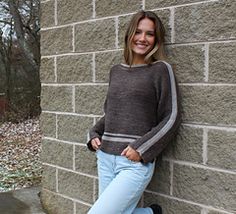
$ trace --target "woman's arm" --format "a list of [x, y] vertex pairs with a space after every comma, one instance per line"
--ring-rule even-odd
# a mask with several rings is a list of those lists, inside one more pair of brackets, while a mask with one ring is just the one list
[[140, 155], [144, 162], [149, 162], [159, 155], [175, 135], [180, 123], [179, 101], [178, 92], [175, 76], [171, 67], [167, 62], [163, 62], [163, 72], [162, 76], [161, 83], [154, 80], [155, 87], [159, 89], [157, 91], [159, 94], [159, 99], [157, 112], [158, 122], [157, 126], [154, 127], [147, 133], [140, 138], [130, 144], [129, 146], [136, 150]]

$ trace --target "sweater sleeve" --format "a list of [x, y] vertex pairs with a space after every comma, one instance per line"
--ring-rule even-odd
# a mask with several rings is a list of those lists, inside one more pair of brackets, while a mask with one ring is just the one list
[[[91, 140], [95, 138], [99, 138], [101, 141], [102, 136], [104, 132], [105, 122], [105, 118], [107, 102], [107, 97], [104, 103], [104, 113], [103, 117], [100, 118], [94, 126], [90, 129], [89, 134], [89, 138], [87, 144], [88, 149], [92, 151], [95, 151], [92, 146], [91, 144]], [[109, 85], [110, 85], [112, 69], [111, 68], [109, 75]]]
[[171, 67], [167, 62], [163, 62], [163, 73], [160, 81], [154, 80], [155, 87], [159, 97], [157, 108], [157, 125], [154, 127], [140, 138], [130, 144], [131, 147], [138, 151], [142, 158], [143, 162], [149, 162], [156, 158], [163, 150], [175, 135], [178, 127], [180, 123], [179, 104], [178, 93], [176, 81], [173, 71]]
[[87, 147], [90, 149], [88, 150], [95, 151], [92, 146], [91, 141], [91, 140], [95, 138], [99, 138], [101, 141], [101, 138], [104, 132], [104, 127], [105, 115], [101, 118], [100, 118], [98, 122], [90, 129], [89, 134], [89, 140], [87, 144]]

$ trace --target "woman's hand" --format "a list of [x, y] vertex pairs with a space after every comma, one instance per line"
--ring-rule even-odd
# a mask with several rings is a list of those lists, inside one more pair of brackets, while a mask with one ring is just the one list
[[101, 144], [101, 142], [99, 138], [95, 138], [91, 140], [91, 144], [94, 150], [98, 150]]
[[128, 146], [122, 151], [121, 155], [124, 156], [126, 156], [128, 160], [139, 162], [141, 159], [141, 157], [139, 153], [131, 147], [129, 146]]

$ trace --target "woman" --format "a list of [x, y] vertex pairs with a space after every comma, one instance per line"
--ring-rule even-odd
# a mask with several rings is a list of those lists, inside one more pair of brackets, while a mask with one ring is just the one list
[[179, 124], [179, 116], [176, 84], [174, 75], [170, 65], [164, 61], [164, 40], [165, 31], [162, 23], [158, 17], [152, 12], [148, 11], [140, 11], [134, 15], [130, 23], [126, 32], [125, 39], [124, 58], [126, 63], [113, 66], [110, 72], [109, 86], [106, 100], [104, 106], [105, 114], [90, 131], [90, 139], [88, 143], [88, 148], [93, 151], [96, 151], [97, 156], [99, 183], [99, 197], [88, 213], [94, 214], [162, 214], [161, 207], [155, 204], [145, 208], [136, 208], [139, 201], [153, 174], [155, 162], [155, 158], [161, 153], [175, 133]]

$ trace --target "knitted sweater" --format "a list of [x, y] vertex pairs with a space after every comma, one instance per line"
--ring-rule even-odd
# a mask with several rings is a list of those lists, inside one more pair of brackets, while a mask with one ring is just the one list
[[118, 155], [129, 145], [141, 155], [143, 162], [151, 162], [160, 154], [175, 134], [180, 121], [179, 114], [177, 86], [174, 74], [170, 65], [163, 61], [158, 61], [149, 65], [146, 64], [130, 66], [123, 64], [113, 66], [110, 72], [109, 87], [104, 106], [104, 115], [89, 132], [89, 137], [88, 148], [92, 151], [91, 140], [97, 137], [101, 140], [101, 150], [107, 153]]

